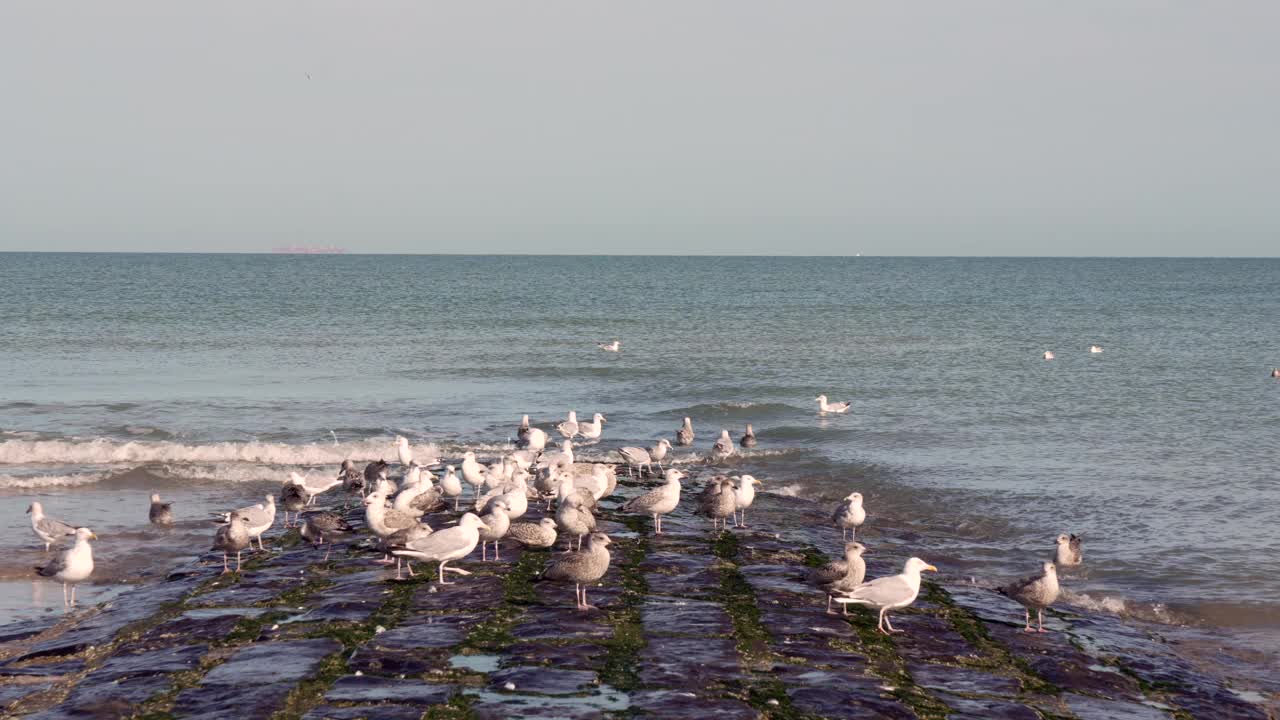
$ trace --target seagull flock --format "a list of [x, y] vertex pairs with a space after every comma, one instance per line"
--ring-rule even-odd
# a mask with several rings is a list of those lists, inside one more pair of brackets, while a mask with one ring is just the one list
[[[576, 608], [588, 611], [587, 588], [603, 579], [610, 563], [610, 539], [596, 528], [599, 501], [614, 494], [618, 483], [614, 464], [575, 465], [574, 440], [599, 441], [606, 418], [598, 412], [586, 423], [573, 411], [552, 427], [563, 439], [558, 449], [548, 449], [549, 434], [523, 417], [517, 430], [518, 444], [488, 465], [482, 464], [471, 450], [454, 466], [436, 458], [416, 458], [408, 438], [396, 436], [394, 445], [400, 476], [392, 480], [388, 461], [377, 459], [361, 468], [345, 459], [336, 475], [289, 472], [278, 494], [266, 494], [263, 502], [214, 515], [217, 526], [211, 550], [222, 552], [222, 573], [231, 573], [230, 558], [235, 554], [235, 572], [242, 572], [242, 554], [247, 550], [267, 551], [262, 535], [274, 526], [278, 510], [286, 528], [297, 527], [301, 536], [318, 548], [325, 545], [327, 562], [335, 538], [356, 531], [338, 512], [314, 508], [321, 495], [340, 488], [363, 504], [366, 524], [383, 557], [375, 562], [396, 565], [396, 578], [416, 575], [412, 562], [437, 562], [437, 583], [451, 585], [445, 574], [470, 575], [467, 570], [449, 566], [481, 547], [481, 561], [499, 560], [503, 541], [528, 548], [552, 549], [563, 536], [567, 550], [551, 555], [540, 578], [574, 584]], [[907, 560], [901, 573], [866, 581], [865, 547], [855, 536], [868, 517], [861, 492], [853, 492], [843, 498], [830, 517], [844, 544], [843, 558], [810, 570], [805, 579], [826, 594], [828, 613], [833, 603], [863, 605], [879, 612], [878, 631], [895, 634], [888, 614], [912, 604], [919, 594], [922, 572], [938, 569], [916, 556]], [[630, 476], [642, 478], [660, 473], [663, 481], [652, 489], [621, 504], [621, 512], [650, 516], [655, 534], [663, 534], [663, 519], [680, 505], [686, 472], [663, 466], [674, 446], [692, 446], [695, 436], [691, 419], [685, 416], [672, 441], [664, 437], [651, 447], [622, 447], [614, 450]], [[92, 531], [45, 515], [40, 502], [30, 503], [32, 530], [50, 552], [53, 545], [74, 537], [72, 546], [36, 571], [63, 583], [65, 606], [75, 605], [75, 587], [93, 573]], [[1043, 632], [1043, 613], [1060, 595], [1058, 568], [1082, 564], [1081, 538], [1065, 534], [1058, 536], [1052, 561], [1044, 562], [1039, 573], [996, 589], [1025, 607], [1026, 632]], [[715, 533], [747, 527], [746, 514], [762, 481], [745, 474], [711, 476], [696, 499], [696, 513], [710, 519]], [[750, 424], [737, 443], [722, 429], [707, 457], [711, 462], [722, 461], [759, 442]], [[171, 504], [152, 494], [149, 514], [151, 524], [168, 525], [174, 522]], [[852, 404], [816, 396], [819, 414], [848, 412]], [[550, 515], [535, 522], [521, 521], [532, 504], [544, 503]], [[1037, 628], [1031, 625], [1031, 610], [1037, 611]], [[440, 519], [433, 528], [426, 516]]]

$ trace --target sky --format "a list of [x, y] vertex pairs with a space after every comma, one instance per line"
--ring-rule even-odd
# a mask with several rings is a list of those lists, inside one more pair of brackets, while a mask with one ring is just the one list
[[0, 250], [262, 252], [281, 245], [338, 246], [351, 252], [472, 253], [1270, 256], [1279, 255], [1280, 93], [1276, 92], [1280, 3], [1117, 0], [812, 1], [478, 2], [57, 2], [10, 0], [0, 4]]

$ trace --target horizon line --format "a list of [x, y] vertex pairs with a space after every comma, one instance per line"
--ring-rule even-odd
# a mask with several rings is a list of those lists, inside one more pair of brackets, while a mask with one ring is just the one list
[[225, 255], [309, 257], [380, 256], [464, 257], [615, 257], [688, 258], [767, 258], [828, 259], [832, 258], [901, 259], [1164, 259], [1172, 260], [1185, 259], [1280, 260], [1280, 255], [1012, 255], [987, 255], [971, 254], [961, 255], [823, 254], [705, 253], [572, 253], [482, 252], [361, 252], [344, 250], [340, 252], [279, 252], [271, 250], [225, 250], [221, 251], [175, 250], [0, 250], [0, 255], [30, 254], [51, 255], [71, 254], [82, 255]]

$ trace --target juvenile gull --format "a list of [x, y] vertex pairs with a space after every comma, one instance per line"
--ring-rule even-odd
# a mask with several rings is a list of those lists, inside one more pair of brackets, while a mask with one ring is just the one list
[[401, 466], [409, 467], [413, 460], [413, 454], [412, 449], [406, 437], [397, 435], [395, 440], [398, 458]]
[[723, 476], [717, 476], [708, 481], [699, 499], [699, 513], [713, 520], [713, 530], [722, 530], [721, 524], [727, 524], [727, 518], [736, 512], [736, 500], [733, 482], [730, 478]]
[[[471, 573], [461, 569], [445, 567], [448, 562], [466, 557], [480, 541], [480, 530], [485, 524], [473, 513], [465, 513], [460, 519], [458, 525], [435, 532], [424, 538], [392, 547], [392, 552], [399, 557], [424, 561], [439, 561], [438, 580], [441, 585], [455, 584], [445, 581], [445, 570], [467, 576]], [[408, 572], [413, 576], [411, 565]]]
[[1074, 534], [1061, 534], [1056, 538], [1055, 557], [1056, 566], [1068, 567], [1081, 565], [1083, 560], [1082, 551], [1082, 539]]
[[480, 518], [484, 527], [480, 531], [480, 542], [482, 550], [482, 561], [487, 560], [486, 549], [489, 542], [494, 543], [494, 561], [500, 560], [499, 545], [502, 538], [506, 536], [511, 524], [508, 512], [508, 505], [504, 499], [500, 498], [491, 504], [489, 511]]
[[41, 502], [32, 502], [26, 511], [31, 517], [31, 524], [34, 532], [46, 546], [46, 553], [50, 550], [51, 545], [59, 542], [64, 538], [77, 536], [77, 529], [65, 522], [45, 515]]
[[[863, 499], [860, 493], [854, 492], [844, 498], [833, 514], [832, 519], [834, 524], [842, 529], [843, 540], [848, 541], [856, 537], [857, 528], [865, 521], [866, 514], [862, 503]], [[851, 539], [850, 530], [854, 531]]]
[[658, 464], [659, 471], [665, 471], [662, 462], [667, 456], [671, 446], [671, 442], [665, 438], [662, 438], [652, 447], [648, 449], [649, 458], [653, 462]]
[[829, 403], [826, 395], [818, 395], [815, 399], [818, 403], [820, 413], [846, 413], [850, 408], [852, 404], [848, 401]]
[[1024, 632], [1036, 632], [1037, 629], [1031, 627], [1030, 618], [1030, 609], [1037, 609], [1038, 631], [1042, 633], [1048, 632], [1043, 628], [1043, 610], [1053, 604], [1058, 597], [1060, 590], [1055, 565], [1051, 562], [1043, 562], [1042, 573], [1021, 579], [999, 588], [997, 591], [1023, 605], [1026, 614]]
[[[398, 530], [387, 537], [383, 544], [387, 546], [403, 546], [421, 539], [425, 538], [433, 533], [433, 529], [425, 523], [418, 522], [411, 526]], [[402, 579], [402, 562], [412, 571], [411, 563], [397, 556], [396, 561], [396, 580]]]
[[690, 417], [684, 417], [682, 426], [676, 431], [676, 440], [675, 445], [680, 446], [692, 446], [695, 436]]
[[[63, 583], [64, 597], [64, 606], [75, 606], [75, 590], [77, 584], [89, 578], [95, 568], [89, 540], [96, 540], [97, 536], [91, 530], [82, 527], [74, 530], [75, 541], [73, 546], [45, 565], [34, 567], [40, 576], [53, 578]], [[68, 600], [68, 588], [70, 588], [70, 595]]]
[[[830, 613], [833, 595], [849, 592], [864, 581], [866, 566], [862, 556], [866, 548], [859, 542], [850, 542], [845, 545], [844, 559], [832, 561], [820, 567], [812, 568], [807, 575], [807, 580], [826, 591], [828, 603], [826, 612]], [[847, 604], [843, 609], [847, 615]]]
[[333, 544], [333, 536], [352, 532], [353, 528], [348, 524], [342, 516], [330, 511], [311, 511], [302, 515], [300, 534], [304, 538], [311, 541], [317, 547], [325, 542], [325, 538], [329, 537], [328, 546], [324, 560], [328, 562]]
[[887, 614], [892, 610], [904, 608], [912, 604], [918, 595], [921, 582], [921, 572], [925, 570], [937, 572], [937, 568], [915, 556], [906, 561], [902, 574], [879, 578], [870, 582], [857, 585], [847, 591], [843, 597], [836, 598], [836, 603], [855, 603], [872, 607], [879, 610], [878, 630], [885, 634], [900, 632], [892, 627]]
[[388, 470], [388, 463], [382, 459], [367, 464], [363, 472], [365, 482], [361, 493], [363, 498], [365, 489], [376, 489], [379, 478]]
[[237, 564], [236, 573], [241, 570], [241, 552], [251, 545], [250, 526], [250, 519], [238, 511], [234, 511], [229, 514], [228, 522], [220, 526], [215, 534], [212, 550], [219, 550], [223, 552], [224, 567], [223, 574], [230, 572], [228, 565], [228, 553], [236, 552]]
[[739, 442], [740, 445], [745, 448], [751, 448], [757, 446], [757, 440], [753, 430], [752, 426], [749, 422], [746, 426], [746, 430]]
[[608, 352], [620, 352], [620, 341], [616, 339], [609, 343], [598, 343], [597, 347], [601, 350]]
[[510, 525], [507, 534], [508, 538], [526, 547], [533, 548], [548, 548], [553, 547], [557, 539], [557, 524], [555, 519], [544, 517], [536, 523], [514, 523]]
[[172, 514], [172, 503], [162, 502], [158, 493], [153, 493], [150, 498], [149, 519], [150, 523], [154, 525], [172, 525], [174, 521]]
[[578, 429], [581, 436], [589, 441], [598, 441], [601, 436], [603, 428], [606, 418], [600, 413], [594, 413], [592, 421], [579, 423]]
[[611, 560], [608, 546], [612, 543], [604, 533], [592, 533], [586, 538], [585, 549], [559, 556], [550, 562], [542, 575], [545, 579], [556, 581], [571, 581], [575, 583], [575, 598], [577, 610], [595, 609], [586, 602], [586, 586], [600, 580], [607, 571]]
[[569, 549], [573, 548], [573, 538], [578, 538], [578, 546], [581, 550], [582, 538], [595, 530], [596, 526], [595, 517], [585, 505], [582, 496], [575, 493], [567, 496], [560, 501], [557, 508], [555, 520], [557, 527], [569, 538]]
[[615, 450], [627, 465], [629, 477], [634, 467], [642, 476], [645, 469], [650, 468], [651, 458], [649, 451], [643, 448], [628, 446]]
[[655, 523], [655, 534], [661, 534], [661, 516], [672, 512], [679, 504], [681, 486], [679, 480], [685, 476], [680, 470], [668, 469], [665, 473], [665, 483], [660, 487], [626, 502], [620, 509], [624, 512], [634, 512], [652, 515]]
[[556, 429], [565, 439], [571, 439], [579, 434], [579, 425], [576, 414], [576, 411], [570, 410], [567, 419], [556, 425]]
[[728, 458], [736, 453], [736, 449], [733, 442], [730, 437], [728, 430], [722, 429], [721, 434], [713, 446], [711, 456], [713, 460], [720, 460]]
[[282, 485], [280, 500], [280, 506], [283, 511], [283, 527], [288, 528], [293, 527], [289, 518], [290, 513], [299, 514], [306, 504], [306, 495], [304, 489], [299, 485], [289, 480]]
[[455, 503], [455, 512], [458, 510], [459, 500], [463, 490], [461, 481], [455, 473], [455, 467], [451, 465], [446, 467], [446, 472], [440, 482], [440, 488], [444, 497], [450, 497], [454, 499]]
[[350, 494], [354, 493], [358, 493], [363, 496], [366, 485], [366, 481], [365, 474], [355, 467], [354, 463], [348, 459], [344, 459], [342, 463], [338, 477], [341, 482], [345, 491]]
[[274, 495], [266, 494], [266, 502], [236, 510], [232, 513], [225, 513], [221, 515], [223, 523], [229, 523], [233, 513], [237, 513], [248, 519], [250, 540], [257, 538], [260, 550], [266, 550], [260, 536], [273, 526], [277, 508]]
[[756, 486], [763, 484], [751, 475], [743, 475], [738, 478], [734, 491], [736, 499], [735, 527], [746, 528], [745, 517], [746, 510], [753, 504], [756, 493]]

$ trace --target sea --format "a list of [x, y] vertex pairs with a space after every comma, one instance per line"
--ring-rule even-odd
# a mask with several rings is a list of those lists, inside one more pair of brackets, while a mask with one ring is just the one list
[[[456, 458], [468, 448], [494, 458], [513, 442], [521, 414], [548, 428], [570, 412], [607, 417], [602, 441], [581, 450], [588, 459], [609, 459], [619, 445], [652, 444], [691, 417], [697, 436], [693, 449], [677, 449], [675, 462], [700, 469], [722, 428], [736, 440], [751, 422], [760, 443], [724, 469], [760, 477], [766, 490], [831, 504], [854, 490], [865, 495], [868, 518], [862, 537], [874, 548], [877, 527], [902, 530], [947, 579], [986, 585], [1031, 573], [1049, 556], [1059, 532], [1082, 537], [1086, 563], [1065, 581], [1068, 607], [1115, 614], [1180, 638], [1216, 665], [1239, 663], [1242, 672], [1274, 670], [1280, 637], [1280, 378], [1280, 259], [482, 256], [0, 253], [0, 623], [61, 610], [61, 588], [35, 579], [31, 568], [46, 556], [23, 511], [38, 500], [49, 514], [96, 530], [98, 569], [81, 600], [97, 602], [203, 556], [212, 535], [209, 514], [259, 501], [293, 471], [329, 474], [341, 460], [394, 459], [393, 436], [409, 437], [418, 457]], [[152, 492], [175, 504], [176, 527], [157, 531], [146, 522]], [[818, 414], [816, 395], [853, 403], [848, 414]], [[620, 353], [596, 348], [618, 338]]]

